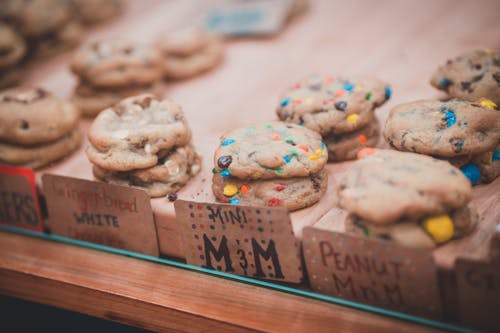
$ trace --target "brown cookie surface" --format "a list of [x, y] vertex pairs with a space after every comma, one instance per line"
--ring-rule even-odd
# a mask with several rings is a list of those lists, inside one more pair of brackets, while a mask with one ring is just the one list
[[391, 224], [403, 218], [413, 220], [432, 215], [445, 214], [451, 210], [461, 207], [469, 202], [472, 194], [470, 181], [457, 168], [446, 162], [425, 155], [389, 150], [369, 149], [371, 154], [357, 161], [351, 168], [341, 183], [338, 190], [340, 206], [363, 219], [379, 225]]
[[71, 103], [62, 100], [53, 95], [49, 92], [40, 88], [24, 88], [20, 87], [7, 90], [0, 92], [0, 140], [16, 144], [38, 144], [53, 141], [58, 139], [75, 127], [79, 117], [79, 112]]
[[445, 65], [440, 66], [432, 76], [430, 81], [432, 85], [438, 89], [445, 91], [450, 97], [461, 98], [471, 101], [475, 101], [481, 98], [489, 99], [500, 105], [500, 52], [491, 50], [477, 50], [457, 56], [458, 57], [448, 60]]
[[116, 87], [128, 85], [132, 83], [137, 84], [148, 84], [160, 80], [163, 74], [162, 69], [162, 57], [160, 51], [153, 47], [136, 45], [132, 45], [127, 43], [106, 41], [100, 41], [85, 46], [78, 50], [75, 54], [70, 67], [73, 72], [83, 80], [99, 87]]
[[7, 68], [12, 66], [18, 63], [26, 53], [26, 43], [23, 37], [19, 34], [10, 26], [0, 22], [0, 69]]
[[318, 132], [322, 135], [332, 135], [350, 132], [365, 126], [374, 119], [374, 109], [383, 104], [391, 97], [392, 92], [389, 85], [379, 80], [371, 78], [339, 77], [312, 75], [295, 84], [284, 93], [278, 106], [276, 112], [280, 120], [287, 122], [299, 124]]
[[390, 145], [399, 150], [409, 151], [443, 157], [451, 157], [463, 155], [477, 154], [493, 150], [497, 145], [500, 139], [500, 111], [493, 108], [484, 106], [485, 101], [477, 102], [471, 102], [456, 99], [444, 102], [429, 100], [422, 100], [399, 105], [392, 109], [387, 119], [383, 133], [386, 140]]
[[169, 100], [162, 101], [149, 94], [145, 94], [125, 99], [114, 106], [103, 111], [95, 118], [88, 132], [88, 138], [91, 144], [87, 150], [87, 156], [91, 162], [105, 169], [115, 171], [125, 171], [154, 167], [172, 148], [186, 145], [191, 140], [191, 132], [180, 106]]
[[95, 165], [93, 167], [93, 173], [96, 178], [106, 182], [119, 185], [136, 187], [146, 190], [150, 196], [155, 197], [165, 196], [167, 194], [176, 192], [201, 170], [201, 159], [191, 144], [186, 146], [177, 148], [160, 160], [158, 164], [152, 167], [144, 169], [121, 172], [115, 172], [103, 169]]
[[325, 165], [328, 158], [326, 148], [322, 142], [319, 134], [313, 131], [295, 124], [289, 124], [282, 122], [270, 122], [236, 129], [226, 133], [220, 139], [220, 144], [214, 155], [214, 170], [228, 176], [244, 179], [260, 179], [302, 177], [319, 172]]
[[214, 174], [212, 188], [214, 194], [219, 201], [226, 203], [254, 206], [271, 207], [284, 207], [292, 211], [310, 206], [319, 201], [322, 196], [326, 191], [328, 182], [328, 174], [326, 170], [322, 170], [318, 172], [305, 177], [280, 178], [259, 180], [243, 180], [232, 177], [224, 177], [220, 174]]

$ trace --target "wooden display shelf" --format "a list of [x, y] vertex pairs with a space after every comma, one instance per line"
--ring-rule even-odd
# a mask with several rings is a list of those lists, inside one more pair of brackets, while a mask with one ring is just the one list
[[334, 331], [365, 332], [430, 332], [438, 330], [411, 323], [362, 311], [269, 289], [119, 255], [2, 231], [0, 235], [0, 293], [6, 295], [62, 308], [155, 331], [196, 332], [252, 332], [256, 331], [279, 332], [328, 332]]
[[[252, 38], [227, 41], [225, 59], [220, 68], [191, 80], [167, 84], [165, 95], [182, 106], [193, 132], [194, 145], [203, 157], [203, 171], [178, 193], [181, 199], [204, 201], [214, 200], [210, 190], [212, 155], [222, 133], [233, 128], [276, 119], [274, 110], [284, 89], [295, 81], [311, 73], [338, 75], [368, 75], [377, 77], [390, 83], [394, 91], [392, 100], [376, 111], [379, 121], [384, 122], [391, 107], [404, 102], [424, 98], [440, 98], [444, 96], [429, 85], [428, 80], [434, 69], [449, 58], [462, 52], [478, 48], [500, 49], [498, 12], [500, 7], [499, 1], [467, 1], [443, 0], [422, 2], [362, 1], [342, 2], [313, 0], [309, 10], [289, 23], [281, 34], [267, 38]], [[375, 331], [433, 331], [428, 328], [394, 319], [294, 295], [118, 255], [0, 231], [0, 293], [47, 304], [158, 331], [264, 331], [289, 332], [352, 331], [356, 332]], [[161, 39], [164, 33], [189, 22], [200, 13], [201, 5], [193, 1], [130, 1], [122, 18], [91, 30], [85, 42], [101, 39], [119, 39], [143, 43], [152, 43]], [[77, 80], [68, 70], [69, 53], [33, 68], [26, 80], [27, 84], [43, 86], [64, 98], [69, 98]], [[153, 199], [152, 204], [161, 238], [168, 237], [161, 250], [164, 254], [183, 257], [172, 204], [163, 199]], [[83, 153], [89, 141], [85, 140], [80, 150], [64, 161], [36, 174], [50, 173], [92, 179], [91, 166]], [[297, 212], [292, 215], [295, 232], [299, 237], [303, 226], [313, 224], [335, 204], [333, 187], [316, 207]], [[338, 172], [344, 170], [349, 164], [332, 164], [328, 166], [331, 186]], [[80, 125], [85, 131], [91, 122], [85, 119]], [[382, 141], [378, 147], [388, 147]]]

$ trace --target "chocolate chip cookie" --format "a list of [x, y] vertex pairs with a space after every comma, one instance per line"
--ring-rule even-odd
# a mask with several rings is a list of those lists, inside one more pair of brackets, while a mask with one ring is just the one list
[[220, 39], [198, 29], [188, 29], [179, 32], [171, 33], [161, 44], [164, 57], [163, 65], [165, 77], [169, 79], [182, 79], [194, 76], [209, 70], [218, 65], [223, 60], [223, 45]]
[[91, 25], [106, 21], [115, 17], [121, 13], [123, 9], [123, 5], [122, 1], [118, 0], [108, 0], [104, 1], [98, 0], [70, 0], [74, 8], [74, 11], [79, 21], [86, 25]]
[[462, 98], [470, 101], [474, 101], [483, 98], [489, 99], [500, 105], [500, 52], [491, 50], [477, 50], [469, 52], [447, 61], [445, 65], [439, 67], [432, 76], [430, 81], [432, 85], [438, 89], [445, 91], [449, 96], [457, 98]]
[[99, 112], [118, 103], [123, 99], [141, 94], [148, 93], [155, 95], [157, 97], [161, 97], [163, 90], [162, 83], [155, 83], [143, 85], [131, 84], [130, 85], [117, 88], [103, 88], [95, 87], [85, 82], [80, 82], [75, 89], [71, 99], [74, 104], [85, 116], [92, 117], [96, 116]]
[[298, 124], [318, 132], [324, 136], [351, 132], [365, 126], [374, 119], [374, 109], [383, 104], [391, 97], [392, 91], [389, 85], [379, 80], [371, 78], [339, 77], [312, 75], [302, 80], [297, 82], [284, 93], [276, 110], [279, 119], [283, 121]]
[[319, 134], [307, 128], [294, 124], [289, 124], [282, 122], [270, 122], [241, 128], [227, 132], [220, 139], [220, 145], [216, 150], [214, 156], [215, 171], [224, 176], [231, 176], [242, 179], [265, 179], [276, 178], [305, 177], [318, 172], [325, 166], [328, 158], [326, 147], [322, 142]]
[[0, 92], [0, 140], [6, 142], [14, 144], [24, 144], [28, 145], [45, 143], [57, 140], [74, 128], [78, 120], [79, 114], [77, 110], [71, 103], [62, 100], [56, 97], [46, 90], [39, 88], [14, 88]]
[[491, 151], [495, 149], [500, 139], [500, 112], [492, 101], [485, 100], [471, 102], [456, 99], [444, 102], [428, 100], [422, 100], [399, 105], [391, 110], [386, 122], [383, 134], [390, 145], [399, 150], [414, 152], [447, 158], [464, 155], [473, 155]]
[[94, 164], [93, 173], [96, 178], [109, 183], [126, 186], [138, 187], [146, 190], [150, 196], [155, 197], [164, 196], [169, 193], [176, 192], [200, 171], [201, 161], [191, 144], [186, 146], [177, 148], [173, 150], [160, 160], [157, 165], [145, 169], [133, 170], [126, 172], [108, 171]]
[[159, 50], [153, 47], [134, 45], [118, 42], [111, 42], [99, 41], [86, 46], [77, 51], [71, 64], [71, 70], [83, 80], [97, 87], [113, 87], [126, 86], [132, 83], [145, 85], [160, 80], [163, 74], [162, 67], [162, 56]]
[[26, 52], [26, 44], [24, 38], [14, 30], [11, 26], [4, 24], [0, 22], [0, 69], [11, 67], [20, 62]]
[[67, 156], [79, 147], [81, 140], [81, 133], [76, 127], [66, 134], [54, 141], [39, 144], [25, 145], [14, 144], [2, 141], [0, 141], [0, 162], [6, 164], [33, 168], [37, 169]]
[[112, 171], [125, 171], [148, 168], [155, 166], [175, 147], [184, 146], [190, 142], [191, 133], [181, 107], [171, 101], [162, 101], [150, 94], [144, 94], [138, 96], [127, 98], [114, 106], [103, 111], [96, 117], [89, 130], [88, 137], [91, 144], [87, 150], [87, 155], [90, 161], [100, 167]]
[[244, 180], [233, 177], [225, 177], [220, 173], [214, 174], [212, 188], [214, 194], [218, 200], [225, 203], [269, 207], [285, 207], [291, 211], [303, 208], [310, 206], [320, 200], [327, 188], [327, 170], [321, 170], [318, 172], [305, 177], [280, 178], [257, 180]]

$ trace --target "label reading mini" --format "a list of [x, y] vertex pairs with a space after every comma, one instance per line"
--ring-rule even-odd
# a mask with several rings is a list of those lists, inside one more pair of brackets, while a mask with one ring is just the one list
[[358, 302], [438, 319], [442, 316], [437, 282], [437, 273], [431, 252], [402, 247], [391, 243], [357, 237], [345, 234], [311, 227], [306, 227], [303, 234], [303, 248], [305, 260], [310, 282], [313, 289], [318, 292]]
[[137, 189], [80, 179], [46, 174], [43, 178], [43, 189], [46, 196], [51, 230], [55, 234], [77, 239], [155, 256], [159, 255], [156, 231], [149, 197], [145, 191]]
[[181, 228], [187, 263], [194, 265], [235, 274], [258, 278], [291, 282], [300, 282], [302, 278], [302, 271], [298, 241], [295, 239], [287, 210], [282, 208], [261, 208], [209, 203], [200, 203], [177, 200], [175, 206], [177, 220], [181, 224]]
[[15, 227], [38, 231], [43, 231], [43, 225], [35, 182], [35, 176], [33, 170], [28, 168], [15, 167], [0, 165], [0, 223]]

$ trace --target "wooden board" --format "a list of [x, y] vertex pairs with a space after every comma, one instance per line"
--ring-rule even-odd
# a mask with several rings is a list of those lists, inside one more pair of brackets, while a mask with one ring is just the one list
[[[167, 84], [164, 96], [172, 99], [182, 106], [193, 132], [194, 145], [203, 157], [202, 172], [178, 193], [181, 199], [210, 202], [214, 200], [211, 188], [212, 155], [221, 134], [234, 128], [277, 119], [274, 110], [284, 89], [295, 81], [311, 73], [322, 73], [336, 75], [372, 75], [389, 82], [393, 88], [393, 98], [376, 112], [379, 119], [383, 122], [391, 108], [400, 103], [422, 98], [438, 98], [444, 96], [427, 83], [433, 70], [451, 56], [477, 48], [500, 49], [498, 12], [500, 12], [500, 3], [493, 1], [470, 2], [466, 1], [385, 2], [376, 6], [369, 1], [339, 2], [323, 0], [311, 2], [310, 9], [290, 23], [281, 34], [268, 38], [251, 38], [227, 41], [224, 64], [215, 70], [190, 80]], [[118, 20], [90, 31], [85, 41], [104, 39], [119, 39], [141, 43], [152, 43], [162, 39], [165, 33], [195, 21], [212, 2], [170, 1], [130, 1], [124, 16]], [[27, 80], [27, 84], [40, 85], [54, 91], [59, 97], [68, 98], [77, 82], [67, 67], [71, 54], [65, 54], [35, 69]], [[161, 198], [151, 200], [159, 232], [160, 249], [163, 254], [175, 257], [184, 257], [172, 203]], [[336, 174], [349, 167], [349, 163], [328, 164], [330, 179], [328, 192], [317, 205], [291, 214], [295, 234], [300, 238], [303, 227], [314, 223], [334, 205], [336, 196], [334, 188]], [[91, 166], [83, 152], [89, 141], [85, 140], [79, 152], [54, 166], [39, 172], [39, 176], [46, 172], [88, 179], [92, 179]], [[499, 180], [483, 189], [475, 190], [475, 201], [489, 205], [482, 216], [490, 222], [498, 217], [500, 209], [487, 199], [500, 188]], [[438, 261], [449, 266], [457, 248], [449, 246], [449, 250], [438, 250]], [[84, 120], [80, 127], [87, 130], [91, 120]], [[387, 147], [387, 143], [379, 142], [380, 147]]]
[[[500, 10], [500, 2], [493, 0], [472, 1], [462, 0], [391, 1], [349, 1], [311, 0], [310, 10], [292, 21], [281, 34], [270, 38], [228, 40], [224, 64], [214, 71], [193, 79], [168, 85], [165, 95], [182, 105], [194, 134], [194, 143], [204, 158], [203, 172], [179, 193], [181, 199], [207, 201], [211, 196], [209, 185], [212, 153], [218, 142], [217, 137], [224, 131], [251, 123], [275, 119], [274, 109], [282, 92], [290, 83], [313, 72], [337, 75], [374, 75], [393, 85], [393, 99], [376, 112], [380, 120], [384, 121], [389, 110], [399, 103], [422, 98], [438, 98], [443, 96], [427, 83], [434, 68], [458, 53], [477, 48], [500, 49], [498, 14]], [[202, 328], [223, 331], [249, 330], [282, 331], [331, 331], [331, 327], [355, 332], [378, 331], [428, 331], [422, 327], [346, 308], [162, 266], [116, 255], [0, 232], [0, 292], [154, 330], [195, 331]], [[113, 38], [148, 43], [162, 38], [165, 32], [192, 21], [208, 2], [146, 0], [128, 1], [126, 13], [116, 21], [91, 29], [85, 41]], [[26, 83], [45, 87], [63, 98], [69, 98], [77, 80], [66, 67], [72, 55], [64, 54], [34, 68], [25, 79]], [[328, 165], [331, 186], [320, 207], [294, 213], [293, 217], [296, 232], [312, 221], [317, 221], [325, 210], [332, 206], [336, 196], [332, 189], [339, 172], [348, 168], [349, 163]], [[163, 251], [179, 257], [180, 240], [175, 233], [177, 228], [171, 204], [162, 199], [154, 199], [152, 204], [163, 231], [171, 241], [163, 246]], [[38, 173], [39, 178], [45, 172], [91, 179], [91, 168], [83, 152], [87, 144], [85, 140], [80, 151], [62, 162]], [[487, 220], [498, 219], [498, 198], [499, 180], [492, 184], [474, 189], [475, 200], [483, 203]], [[81, 121], [82, 130], [88, 128], [90, 121]], [[454, 257], [444, 254], [443, 265]], [[476, 251], [470, 251], [471, 256], [484, 256]]]

